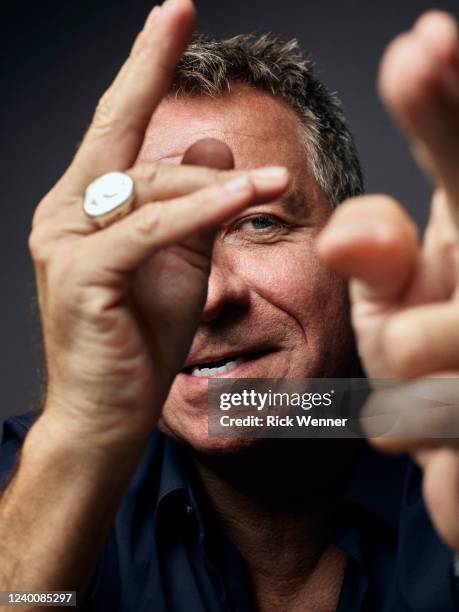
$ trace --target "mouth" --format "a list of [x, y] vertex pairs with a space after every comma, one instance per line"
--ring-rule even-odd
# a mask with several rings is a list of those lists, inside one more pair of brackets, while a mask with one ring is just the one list
[[200, 363], [187, 367], [182, 370], [182, 373], [196, 377], [216, 377], [225, 375], [239, 367], [243, 363], [261, 358], [269, 352], [269, 350], [263, 350], [239, 355], [235, 355], [218, 360]]

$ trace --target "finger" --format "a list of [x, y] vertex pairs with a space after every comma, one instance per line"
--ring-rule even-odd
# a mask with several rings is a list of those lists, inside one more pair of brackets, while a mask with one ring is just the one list
[[[178, 244], [154, 253], [152, 257], [137, 269], [132, 284], [132, 294], [140, 316], [151, 337], [170, 345], [181, 346], [185, 340], [191, 341], [200, 318], [207, 291], [207, 283], [212, 253], [213, 243], [218, 226], [212, 225], [188, 236]], [[189, 165], [197, 164], [206, 165], [215, 168], [233, 168], [234, 162], [232, 152], [226, 144], [215, 139], [204, 139], [194, 143], [185, 151], [181, 164], [187, 164], [184, 170], [193, 170]], [[180, 325], [165, 322], [158, 328], [157, 319], [165, 312], [169, 312], [172, 302], [174, 306], [174, 318]], [[199, 269], [190, 269], [188, 265], [177, 265], [177, 254], [184, 263], [196, 262], [196, 254], [198, 254]], [[160, 287], [160, 291], [144, 291], [149, 286], [153, 277], [155, 281], [155, 286]], [[223, 175], [229, 178], [237, 175], [227, 172], [221, 173], [216, 170], [212, 170], [216, 176]], [[166, 369], [176, 372], [178, 363]], [[190, 344], [182, 355], [183, 362]], [[174, 276], [174, 284], [170, 282], [171, 272]]]
[[415, 34], [428, 44], [438, 61], [442, 63], [445, 67], [446, 79], [451, 76], [450, 71], [457, 71], [459, 67], [458, 40], [458, 30], [456, 21], [454, 17], [446, 12], [434, 9], [426, 12], [417, 19], [413, 29]]
[[[289, 183], [289, 172], [283, 167], [267, 167], [246, 171], [224, 171], [213, 168], [163, 163], [145, 164], [139, 165], [127, 172], [134, 180], [135, 196], [134, 208], [138, 208], [153, 201], [162, 201], [181, 197], [213, 185], [221, 185], [232, 178], [249, 174], [254, 189], [253, 200], [254, 204], [273, 200]], [[54, 202], [43, 202], [40, 206], [40, 219], [35, 215], [35, 227], [42, 226], [50, 241], [68, 236], [84, 236], [100, 229], [95, 220], [84, 214], [82, 206], [82, 197], [71, 199], [67, 206], [56, 208]]]
[[408, 378], [420, 376], [435, 372], [459, 369], [459, 314], [456, 301], [425, 305], [413, 307], [391, 315], [385, 320], [381, 336], [382, 348], [390, 359], [390, 366], [394, 376]]
[[459, 447], [459, 379], [456, 372], [448, 373], [444, 372], [433, 377], [419, 378], [412, 380], [373, 380], [372, 385], [374, 389], [362, 408], [360, 423], [364, 433], [379, 450], [396, 453], [417, 451], [420, 447], [430, 449], [440, 446]]
[[413, 286], [413, 292], [427, 296], [425, 301], [446, 301], [453, 297], [459, 275], [459, 234], [454, 222], [451, 208], [448, 204], [446, 196], [443, 190], [437, 189], [434, 194], [427, 226], [425, 230], [422, 249], [423, 255], [423, 265], [419, 270], [418, 278]]
[[[95, 278], [85, 278], [89, 284], [106, 282], [113, 283], [116, 276], [135, 270], [139, 266], [154, 252], [169, 245], [178, 243], [192, 234], [221, 223], [249, 205], [254, 199], [254, 188], [248, 176], [239, 176], [222, 185], [213, 186], [179, 199], [145, 205], [122, 220], [105, 229], [90, 236], [85, 241], [82, 265], [85, 268], [85, 261], [106, 261], [106, 265], [98, 267], [93, 265]], [[208, 253], [203, 253], [203, 259], [207, 257]], [[208, 261], [202, 263], [208, 266]]]
[[424, 473], [423, 488], [423, 494], [427, 509], [434, 525], [440, 535], [447, 545], [455, 551], [459, 551], [459, 454], [456, 449], [439, 449], [432, 456]]
[[327, 266], [343, 276], [352, 280], [352, 296], [354, 300], [379, 300], [383, 301], [395, 299], [402, 293], [410, 278], [419, 256], [417, 229], [415, 225], [400, 205], [389, 197], [381, 195], [356, 197], [344, 203], [335, 211], [326, 227], [319, 236], [316, 244], [319, 255]]
[[[388, 454], [421, 453], [433, 453], [440, 448], [444, 448], [459, 449], [459, 441], [458, 437], [444, 437], [440, 436], [434, 437], [428, 436], [411, 436], [397, 435], [395, 431], [387, 433], [382, 436], [377, 435], [375, 436], [368, 434], [368, 441], [374, 448], [380, 452]], [[441, 417], [435, 420], [435, 425], [438, 427], [446, 425], [446, 420]], [[380, 430], [384, 427], [381, 418], [376, 426]], [[457, 425], [456, 417], [453, 424]], [[421, 461], [417, 463], [421, 466]], [[457, 433], [457, 427], [454, 431]], [[421, 460], [424, 456], [421, 454]]]
[[[249, 174], [254, 188], [254, 203], [267, 201], [270, 196], [275, 197], [279, 192], [279, 188], [286, 186], [288, 179], [288, 173], [286, 168], [281, 166], [275, 166], [259, 168], [248, 171], [244, 170], [220, 170], [218, 164], [228, 164], [229, 159], [224, 159], [219, 153], [215, 158], [209, 150], [200, 150], [199, 142], [190, 148], [189, 160], [195, 159], [207, 165], [203, 166], [192, 165], [189, 163], [178, 165], [167, 163], [145, 164], [138, 166], [127, 172], [133, 179], [136, 193], [135, 206], [139, 207], [149, 202], [177, 198], [215, 184], [221, 184], [238, 176]], [[194, 147], [198, 147], [195, 154]]]
[[183, 165], [206, 166], [214, 168], [230, 170], [234, 168], [234, 157], [232, 152], [226, 143], [214, 138], [206, 138], [198, 141], [189, 147], [186, 151], [181, 162]]
[[435, 448], [420, 448], [413, 453], [413, 458], [421, 469], [424, 470], [426, 469], [428, 464], [430, 461], [432, 456], [435, 452]]
[[139, 207], [148, 202], [176, 198], [217, 183], [222, 183], [231, 178], [234, 173], [220, 171], [216, 169], [203, 166], [186, 166], [160, 162], [158, 163], [143, 163], [126, 172], [133, 178], [136, 197], [135, 206]]
[[131, 54], [112, 85], [102, 97], [98, 105], [91, 125], [75, 158], [63, 179], [74, 193], [80, 194], [91, 180], [106, 172], [116, 170], [124, 170], [133, 164], [137, 156], [147, 126], [156, 107], [167, 92], [173, 75], [173, 71], [191, 36], [195, 21], [195, 10], [191, 0], [167, 0], [155, 13], [147, 23], [142, 38], [136, 41], [137, 52]]
[[[182, 166], [193, 165], [191, 166], [200, 165], [216, 168], [231, 170], [234, 166], [234, 157], [232, 152], [227, 144], [217, 139], [211, 138], [199, 140], [193, 144], [186, 150], [181, 162]], [[212, 226], [190, 236], [183, 244], [187, 248], [193, 251], [206, 252], [211, 256], [215, 235], [218, 228], [216, 226]], [[255, 185], [256, 179], [252, 183]]]
[[412, 31], [397, 38], [389, 47], [384, 56], [380, 70], [379, 87], [382, 98], [410, 139], [414, 153], [420, 163], [446, 191], [450, 204], [459, 207], [459, 175], [457, 171], [457, 161], [459, 157], [459, 71], [458, 67], [459, 45], [457, 26], [453, 18], [445, 13], [434, 11], [422, 17]]
[[[221, 184], [234, 177], [246, 174], [246, 170], [231, 170], [234, 162], [230, 149], [223, 143], [215, 139], [206, 139], [194, 143], [185, 153], [181, 165], [167, 163], [143, 164], [136, 166], [127, 172], [133, 179], [136, 193], [136, 206], [140, 206], [149, 201], [162, 200], [179, 197], [214, 184]], [[254, 188], [254, 202], [266, 200], [272, 189], [272, 197], [278, 194], [279, 187], [286, 185], [288, 178], [287, 168], [280, 166], [267, 166], [249, 171]]]

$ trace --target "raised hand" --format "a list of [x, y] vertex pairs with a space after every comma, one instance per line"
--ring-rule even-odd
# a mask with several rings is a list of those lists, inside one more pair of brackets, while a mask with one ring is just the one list
[[[287, 172], [274, 172], [273, 178], [257, 177], [256, 172], [236, 172], [184, 165], [135, 163], [153, 112], [168, 90], [174, 69], [192, 33], [196, 14], [191, 0], [169, 0], [160, 7], [155, 7], [135, 43], [131, 54], [112, 85], [99, 102], [91, 125], [73, 162], [62, 178], [40, 203], [35, 213], [30, 241], [36, 272], [48, 372], [47, 396], [43, 415], [49, 428], [67, 436], [106, 448], [145, 440], [155, 423], [174, 376], [181, 368], [198, 323], [206, 291], [213, 237], [218, 225], [252, 203], [276, 198], [288, 185]], [[126, 172], [133, 178], [136, 192], [135, 211], [101, 231], [82, 211], [82, 196], [88, 184], [100, 175], [115, 170]]]
[[[363, 363], [368, 376], [383, 378], [401, 378], [459, 376], [459, 42], [457, 25], [452, 17], [444, 13], [433, 11], [422, 16], [410, 31], [396, 38], [385, 53], [380, 70], [379, 87], [383, 100], [407, 136], [411, 148], [422, 169], [428, 173], [436, 185], [428, 226], [421, 245], [414, 224], [400, 204], [388, 196], [374, 195], [352, 199], [339, 207], [319, 239], [318, 248], [323, 259], [332, 268], [350, 279], [353, 323]], [[424, 469], [424, 495], [432, 518], [440, 534], [452, 548], [459, 550], [459, 458], [457, 440], [436, 438], [387, 436], [373, 439], [373, 443], [382, 450], [400, 452], [409, 450]], [[451, 427], [458, 431], [459, 399], [458, 409], [448, 413]]]

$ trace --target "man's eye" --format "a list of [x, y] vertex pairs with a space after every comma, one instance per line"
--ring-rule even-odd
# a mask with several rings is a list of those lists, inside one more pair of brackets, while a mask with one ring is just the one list
[[283, 227], [282, 222], [278, 219], [274, 217], [266, 215], [260, 215], [246, 219], [240, 224], [239, 229], [245, 231], [262, 233], [260, 232], [276, 229]]
[[225, 240], [235, 244], [256, 244], [254, 243], [266, 244], [275, 243], [290, 231], [291, 227], [289, 223], [285, 222], [280, 218], [275, 215], [269, 214], [254, 214], [253, 216], [242, 218], [236, 221], [229, 227], [225, 233]]

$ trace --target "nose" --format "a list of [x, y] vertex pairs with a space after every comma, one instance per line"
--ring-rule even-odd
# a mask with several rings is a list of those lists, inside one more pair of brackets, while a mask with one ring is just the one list
[[203, 323], [210, 323], [223, 316], [232, 313], [242, 311], [249, 303], [249, 289], [244, 279], [225, 257], [214, 248], [214, 254], [212, 259], [210, 276], [209, 276], [207, 296], [201, 319]]

